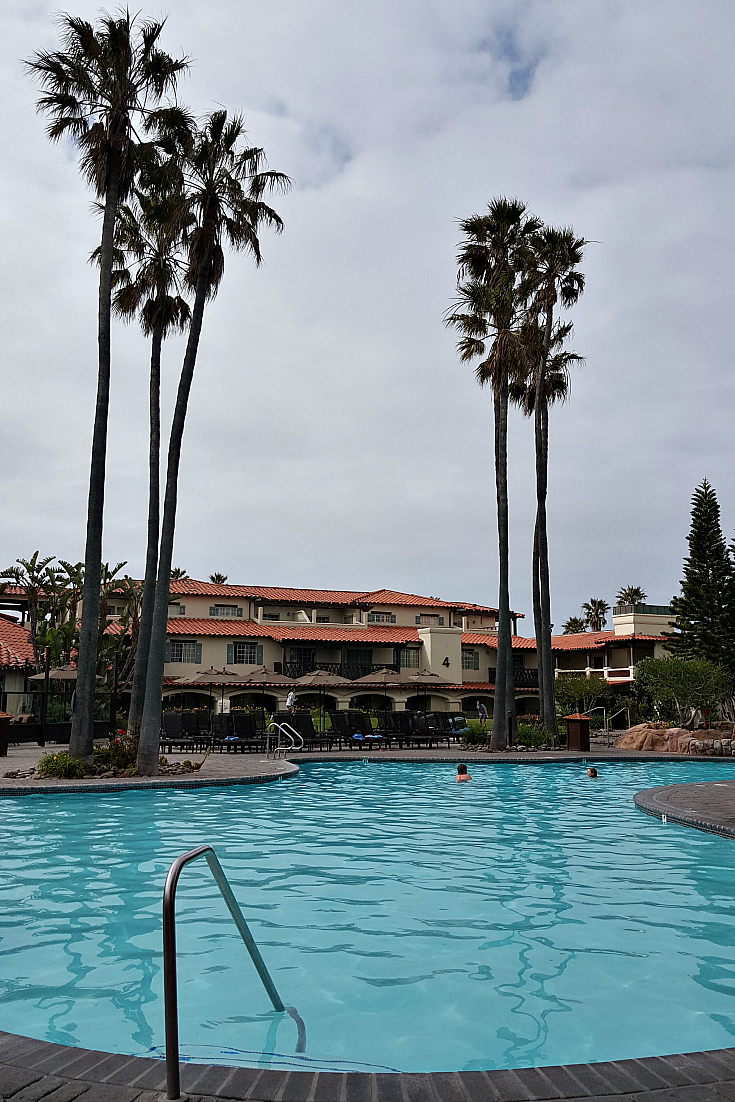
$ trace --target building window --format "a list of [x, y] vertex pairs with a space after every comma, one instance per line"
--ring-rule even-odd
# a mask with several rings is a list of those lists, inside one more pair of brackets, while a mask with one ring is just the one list
[[330, 623], [330, 618], [329, 614], [316, 614], [316, 623]]
[[462, 669], [465, 670], [479, 671], [479, 651], [472, 649], [468, 649], [462, 648]]
[[462, 618], [455, 617], [452, 623], [454, 628], [463, 628], [463, 622]]
[[227, 645], [227, 665], [240, 664], [261, 666], [263, 662], [263, 644], [239, 642], [234, 642]]
[[400, 666], [403, 668], [419, 668], [419, 656], [420, 652], [418, 648], [410, 648], [400, 650]]
[[431, 614], [421, 614], [416, 616], [415, 621], [417, 625], [424, 626], [444, 626], [444, 617], [442, 616]]
[[346, 625], [352, 625], [354, 622], [354, 618], [353, 614], [348, 614], [343, 617], [343, 623]]
[[289, 654], [290, 662], [305, 665], [313, 665], [315, 662], [315, 656], [316, 652], [314, 648], [291, 647]]
[[257, 644], [237, 642], [234, 645], [234, 664], [240, 664], [257, 665], [257, 654], [258, 648]]
[[199, 644], [195, 641], [172, 641], [170, 644], [170, 654], [166, 659], [173, 663], [185, 663], [194, 664], [201, 661], [201, 649]]
[[266, 612], [265, 610], [262, 614], [263, 621], [276, 621], [280, 620], [280, 613]]
[[184, 605], [178, 604], [174, 604], [169, 606], [169, 617], [182, 617], [186, 615], [186, 609]]
[[234, 605], [218, 605], [210, 606], [209, 613], [210, 617], [242, 617], [243, 613], [242, 608]]
[[396, 624], [396, 615], [386, 612], [370, 612], [367, 617], [368, 623], [375, 623]]

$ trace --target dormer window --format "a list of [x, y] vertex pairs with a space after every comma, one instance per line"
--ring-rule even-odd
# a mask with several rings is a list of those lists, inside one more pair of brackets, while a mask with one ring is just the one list
[[369, 612], [367, 617], [368, 623], [373, 623], [396, 624], [396, 615], [388, 612]]
[[210, 606], [209, 613], [210, 617], [242, 617], [243, 611], [241, 607], [234, 605], [215, 604], [217, 605]]
[[423, 626], [444, 626], [444, 617], [434, 614], [420, 614], [415, 617], [416, 625]]

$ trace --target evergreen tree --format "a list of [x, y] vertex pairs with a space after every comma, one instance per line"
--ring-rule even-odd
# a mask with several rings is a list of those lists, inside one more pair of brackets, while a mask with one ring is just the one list
[[675, 619], [673, 632], [667, 634], [667, 649], [676, 656], [689, 659], [702, 658], [730, 668], [735, 667], [735, 571], [732, 558], [721, 529], [720, 510], [715, 491], [706, 479], [695, 490], [692, 500], [691, 525], [688, 538], [689, 554], [684, 563], [684, 577], [681, 582], [681, 595], [672, 599], [671, 606]]

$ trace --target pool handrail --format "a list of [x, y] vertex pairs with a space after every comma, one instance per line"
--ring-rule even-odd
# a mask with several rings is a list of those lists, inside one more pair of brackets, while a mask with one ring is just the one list
[[296, 1009], [283, 1004], [213, 848], [206, 843], [179, 856], [170, 867], [163, 892], [163, 958], [165, 1035], [167, 1082], [167, 1100], [180, 1100], [188, 1097], [180, 1093], [176, 951], [175, 898], [178, 879], [185, 865], [201, 856], [205, 857], [220, 892], [230, 912], [274, 1008], [278, 1012], [287, 1012], [297, 1024], [298, 1034], [296, 1052], [304, 1052], [306, 1043], [305, 1026]]
[[[280, 721], [272, 720], [266, 728], [266, 758], [270, 752], [270, 740], [271, 730], [275, 728], [278, 733], [278, 741], [273, 750], [274, 756], [281, 750], [285, 751], [290, 748], [293, 749], [303, 749], [304, 741], [300, 733], [286, 721]], [[280, 741], [283, 734], [290, 740], [290, 746], [282, 746]]]

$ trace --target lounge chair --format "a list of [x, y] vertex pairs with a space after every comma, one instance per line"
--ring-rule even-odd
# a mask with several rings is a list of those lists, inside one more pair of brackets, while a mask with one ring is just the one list
[[357, 743], [363, 749], [379, 748], [382, 744], [382, 736], [372, 725], [370, 717], [366, 712], [352, 709], [347, 711], [347, 722], [352, 738], [353, 744]]

